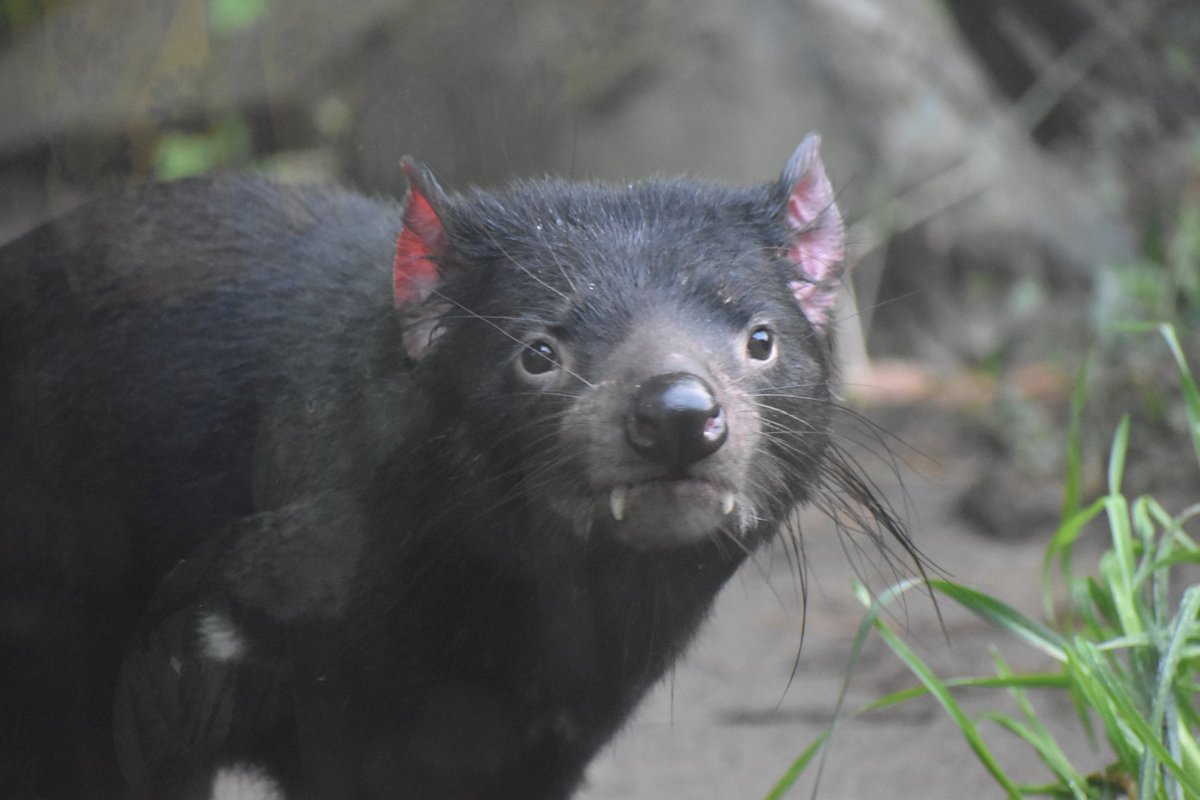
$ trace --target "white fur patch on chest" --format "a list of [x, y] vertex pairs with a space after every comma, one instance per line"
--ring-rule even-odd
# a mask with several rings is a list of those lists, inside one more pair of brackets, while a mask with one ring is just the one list
[[197, 629], [203, 656], [212, 660], [223, 662], [234, 662], [239, 660], [245, 655], [247, 647], [245, 641], [231, 620], [223, 614], [216, 612], [211, 612], [201, 615]]
[[210, 800], [287, 800], [279, 786], [264, 769], [248, 764], [233, 764], [219, 769], [214, 776]]

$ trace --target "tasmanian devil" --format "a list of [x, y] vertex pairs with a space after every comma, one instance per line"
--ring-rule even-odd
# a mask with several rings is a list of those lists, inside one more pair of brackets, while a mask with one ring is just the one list
[[548, 181], [521, 183], [503, 191], [447, 194], [417, 162], [405, 161], [410, 190], [400, 206], [330, 189], [297, 189], [247, 177], [139, 187], [43, 226], [0, 250], [0, 797], [210, 797], [235, 788], [285, 798], [566, 798], [588, 762], [689, 641], [722, 583], [818, 492], [843, 491], [872, 504], [865, 487], [831, 460], [831, 312], [843, 265], [843, 223], [811, 135], [772, 184], [736, 189], [676, 179], [618, 187]]

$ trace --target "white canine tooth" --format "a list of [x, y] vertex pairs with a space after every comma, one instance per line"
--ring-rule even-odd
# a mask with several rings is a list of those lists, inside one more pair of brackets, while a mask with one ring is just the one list
[[722, 515], [727, 516], [732, 513], [735, 507], [735, 499], [732, 492], [725, 492], [721, 498], [721, 509]]
[[610, 497], [610, 504], [611, 512], [615, 520], [619, 522], [623, 520], [628, 486], [622, 485], [613, 488]]

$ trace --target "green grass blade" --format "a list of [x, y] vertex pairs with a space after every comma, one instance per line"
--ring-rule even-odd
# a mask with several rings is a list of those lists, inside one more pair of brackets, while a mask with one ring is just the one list
[[[1086, 779], [1078, 775], [1052, 737], [1043, 729], [1024, 724], [1006, 715], [996, 712], [988, 712], [982, 716], [1026, 742], [1034, 751], [1051, 772], [1059, 779], [1059, 786], [1065, 785], [1067, 792], [1077, 800], [1089, 800], [1084, 785]], [[1060, 789], [1056, 794], [1064, 793]]]
[[786, 792], [791, 789], [815, 756], [830, 739], [834, 727], [830, 725], [795, 759], [784, 774], [766, 796], [764, 800], [781, 800]]
[[[1177, 615], [1171, 626], [1170, 635], [1166, 650], [1160, 660], [1157, 678], [1157, 688], [1151, 713], [1150, 726], [1153, 731], [1166, 731], [1171, 740], [1178, 743], [1178, 735], [1172, 726], [1163, 726], [1173, 704], [1176, 678], [1186, 643], [1200, 632], [1200, 623], [1196, 620], [1200, 614], [1200, 586], [1193, 586], [1185, 592]], [[1200, 778], [1184, 767], [1176, 778], [1194, 796], [1200, 796]], [[1151, 779], [1152, 761], [1146, 758], [1143, 762], [1143, 773], [1140, 780], [1144, 783]], [[1178, 752], [1179, 748], [1172, 747], [1172, 752]]]
[[[1054, 737], [1039, 719], [1026, 693], [1020, 688], [1012, 687], [1009, 691], [1025, 718], [1026, 724], [1008, 728], [1010, 731], [1024, 739], [1035, 751], [1049, 770], [1066, 786], [1077, 800], [1087, 800], [1085, 787], [1086, 779], [1074, 768]], [[1015, 677], [1015, 673], [998, 652], [993, 658], [998, 675], [1002, 678]], [[1005, 721], [997, 720], [998, 724], [1005, 725]]]
[[[1069, 680], [1062, 672], [1056, 673], [1030, 673], [1016, 674], [1006, 677], [979, 677], [944, 679], [943, 683], [950, 689], [992, 689], [997, 688], [1014, 689], [1069, 689]], [[862, 708], [858, 713], [863, 714], [900, 704], [915, 698], [928, 695], [929, 691], [925, 685], [916, 685], [878, 698]]]
[[1188, 787], [1194, 797], [1200, 797], [1200, 748], [1194, 735], [1182, 722], [1176, 725], [1176, 737], [1179, 747], [1184, 770], [1189, 777]]
[[[890, 589], [877, 599], [870, 599], [866, 587], [857, 581], [852, 585], [857, 598], [869, 606], [867, 614], [860, 623], [852, 644], [850, 657], [836, 703], [832, 720], [825, 730], [792, 764], [767, 795], [767, 800], [777, 800], [792, 788], [818, 752], [822, 752], [831, 740], [842, 715], [845, 697], [867, 637], [883, 606], [918, 583], [911, 581], [904, 581]], [[819, 786], [820, 766], [813, 788], [814, 797]]]
[[1067, 671], [1071, 677], [1074, 692], [1078, 692], [1082, 705], [1098, 717], [1110, 745], [1117, 757], [1122, 771], [1130, 775], [1136, 775], [1144, 746], [1135, 728], [1127, 718], [1130, 714], [1145, 725], [1141, 712], [1130, 699], [1126, 687], [1122, 684], [1123, 676], [1119, 669], [1115, 671], [1114, 662], [1103, 655], [1095, 644], [1082, 636], [1076, 636], [1068, 650]]
[[1121, 489], [1127, 452], [1130, 426], [1130, 417], [1126, 414], [1121, 420], [1115, 432], [1110, 451], [1110, 456], [1108, 468], [1108, 482], [1109, 494], [1113, 496], [1121, 496]]
[[[1137, 763], [1149, 757], [1160, 762], [1177, 777], [1183, 774], [1182, 767], [1166, 748], [1161, 739], [1160, 732], [1153, 729], [1137, 706], [1127, 687], [1110, 668], [1098, 651], [1090, 642], [1080, 641], [1078, 652], [1088, 663], [1091, 673], [1103, 689], [1103, 696], [1120, 721], [1115, 727], [1127, 738], [1133, 749], [1137, 751]], [[1142, 771], [1135, 767], [1129, 771], [1134, 773]], [[1139, 786], [1139, 792], [1150, 788]]]
[[1053, 589], [1051, 574], [1053, 565], [1056, 560], [1060, 561], [1062, 579], [1069, 584], [1071, 577], [1070, 556], [1072, 547], [1086, 525], [1098, 516], [1106, 507], [1105, 498], [1099, 498], [1085, 508], [1077, 511], [1065, 518], [1048, 545], [1042, 566], [1043, 604], [1048, 619], [1055, 620]]
[[1185, 404], [1185, 409], [1190, 425], [1190, 431], [1193, 448], [1197, 458], [1197, 462], [1200, 463], [1200, 389], [1191, 373], [1175, 330], [1173, 326], [1164, 324], [1159, 329], [1174, 357], [1180, 378], [1180, 382]]
[[[1130, 507], [1130, 515], [1132, 530], [1139, 544], [1141, 556], [1133, 577], [1132, 586], [1136, 589], [1141, 587], [1153, 579], [1155, 574], [1152, 567], [1157, 551], [1158, 529], [1151, 514], [1147, 497], [1137, 497]], [[1165, 577], [1165, 573], [1157, 573], [1160, 579]], [[1154, 622], [1162, 622], [1160, 618], [1155, 618]]]
[[1128, 650], [1132, 648], [1148, 648], [1153, 646], [1154, 642], [1150, 635], [1145, 633], [1129, 636], [1119, 636], [1096, 643], [1097, 649], [1102, 652], [1107, 652], [1117, 650]]
[[1083, 729], [1089, 746], [1093, 749], [1098, 749], [1098, 739], [1091, 711], [1092, 711], [1085, 694], [1077, 683], [1074, 671], [1070, 666], [1070, 657], [1069, 655], [1068, 664], [1064, 669], [1064, 677], [1066, 681], [1072, 706]]
[[1156, 568], [1166, 568], [1174, 566], [1200, 564], [1200, 551], [1174, 551], [1168, 556], [1159, 558], [1155, 563]]
[[995, 598], [962, 585], [942, 580], [930, 580], [929, 585], [974, 613], [996, 625], [1060, 662], [1065, 660], [1064, 648], [1066, 641], [1058, 634], [1043, 624], [1032, 619], [1010, 606]]
[[1076, 379], [1072, 394], [1067, 439], [1066, 470], [1061, 518], [1065, 520], [1073, 516], [1079, 509], [1081, 493], [1081, 464], [1082, 440], [1080, 432], [1082, 415], [1087, 393], [1087, 379], [1091, 360], [1090, 355], [1084, 362]]
[[[1128, 503], [1121, 494], [1113, 492], [1105, 500], [1111, 532], [1112, 550], [1102, 559], [1101, 572], [1111, 590], [1111, 599], [1123, 632], [1129, 634], [1142, 632], [1143, 626], [1136, 608], [1133, 577], [1136, 571], [1135, 547]], [[1124, 459], [1124, 444], [1114, 443], [1113, 465]], [[1128, 416], [1118, 428], [1117, 439], [1128, 438]], [[1110, 467], [1110, 475], [1119, 483], [1123, 466]], [[1115, 454], [1119, 448], [1120, 458]]]
[[[1098, 580], [1092, 577], [1088, 577], [1080, 583], [1085, 592], [1076, 602], [1081, 606], [1085, 602], [1090, 602], [1091, 607], [1081, 608], [1081, 615], [1087, 623], [1086, 632], [1096, 640], [1105, 640], [1114, 636], [1119, 619], [1117, 609], [1113, 600], [1111, 586], [1106, 580]], [[1111, 563], [1102, 563], [1100, 567], [1102, 576], [1112, 569]]]
[[1021, 800], [1020, 791], [1007, 775], [987, 747], [974, 723], [954, 698], [949, 689], [936, 675], [921, 658], [907, 646], [882, 619], [876, 618], [874, 622], [875, 629], [893, 651], [938, 701], [958, 726], [964, 738], [981, 763], [997, 783], [1003, 787], [1010, 800]]

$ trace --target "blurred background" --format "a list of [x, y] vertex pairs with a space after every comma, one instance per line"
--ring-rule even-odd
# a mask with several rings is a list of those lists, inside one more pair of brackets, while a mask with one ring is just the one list
[[[1120, 332], [1121, 322], [1171, 321], [1194, 365], [1200, 350], [1200, 3], [1185, 0], [357, 0], [0, 0], [0, 241], [117, 184], [223, 170], [260, 170], [290, 181], [336, 181], [381, 194], [403, 194], [401, 155], [416, 155], [451, 189], [540, 174], [619, 181], [675, 172], [741, 183], [772, 179], [805, 133], [816, 129], [849, 226], [852, 278], [840, 316], [845, 398], [865, 419], [850, 433], [878, 451], [871, 424], [891, 432], [882, 442], [902, 463], [903, 490], [884, 457], [872, 470], [908, 515], [919, 545], [947, 572], [1025, 601], [1034, 596], [1041, 549], [1058, 522], [1070, 391], [1089, 353], [1083, 485], [1100, 491], [1107, 438], [1122, 412], [1137, 416], [1127, 478], [1130, 493], [1152, 491], [1175, 513], [1200, 487], [1176, 396], [1178, 383], [1160, 339]], [[766, 560], [730, 589], [695, 652], [593, 771], [588, 797], [759, 797], [828, 718], [856, 618], [841, 546], [812, 519], [809, 571], [816, 576], [803, 651], [791, 568]], [[962, 743], [916, 747], [936, 734], [934, 716], [894, 718], [849, 741], [825, 771], [823, 796], [959, 797], [974, 789]]]

